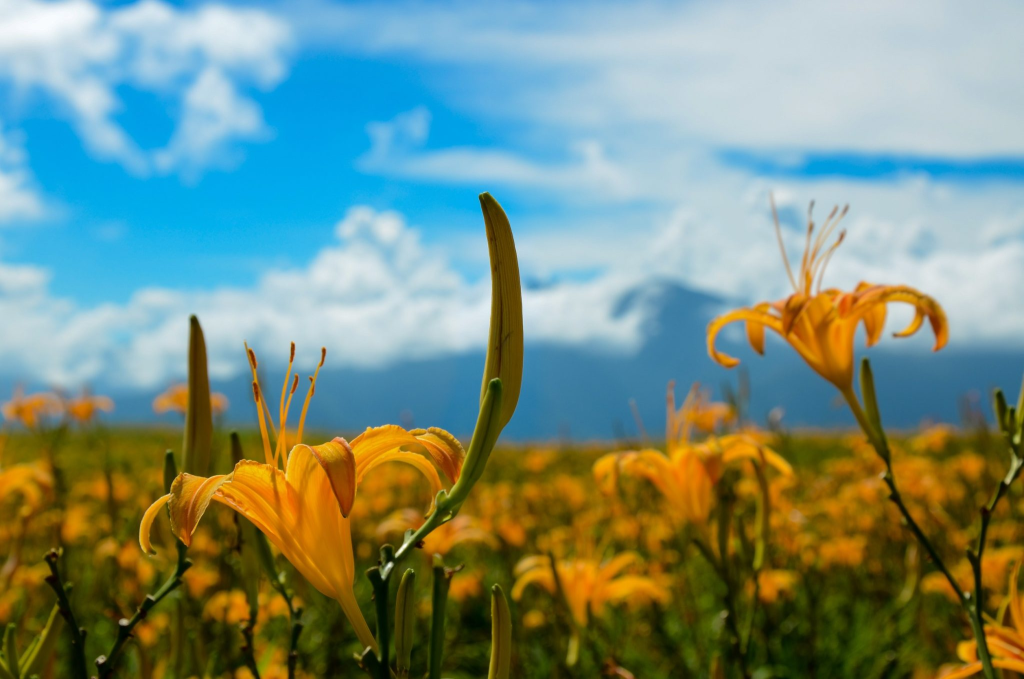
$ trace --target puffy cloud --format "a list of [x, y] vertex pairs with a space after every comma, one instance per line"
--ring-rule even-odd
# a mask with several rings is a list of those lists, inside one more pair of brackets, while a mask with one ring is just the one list
[[[155, 386], [183, 373], [187, 315], [197, 313], [205, 328], [212, 374], [222, 378], [246, 370], [242, 341], [248, 340], [264, 358], [281, 359], [291, 339], [300, 343], [299, 364], [309, 368], [318, 358], [318, 346], [327, 346], [331, 364], [370, 366], [479, 349], [485, 345], [490, 303], [489, 280], [467, 280], [438, 252], [422, 245], [418, 231], [408, 227], [400, 214], [356, 206], [336, 227], [337, 240], [299, 269], [267, 271], [252, 287], [185, 292], [163, 289], [140, 289], [125, 303], [83, 308], [49, 294], [49, 272], [33, 267], [0, 264], [0, 316], [20, 319], [0, 337], [0, 364], [19, 367], [28, 377], [71, 386], [86, 380], [110, 381], [137, 386]], [[614, 308], [620, 290], [635, 281], [614, 275], [591, 284], [578, 284], [526, 291], [525, 314], [531, 340], [590, 345], [628, 351], [637, 344], [645, 315], [642, 307], [617, 313]], [[487, 251], [482, 233], [478, 249]]]
[[636, 191], [622, 170], [607, 158], [601, 144], [592, 140], [578, 142], [572, 150], [575, 157], [571, 161], [558, 164], [542, 163], [513, 152], [480, 147], [464, 146], [429, 149], [425, 147], [429, 135], [431, 115], [425, 107], [418, 108], [399, 114], [389, 121], [372, 122], [366, 127], [372, 146], [357, 162], [357, 167], [365, 172], [442, 183], [477, 186], [497, 184], [546, 191], [562, 192], [583, 189], [589, 193], [620, 199], [632, 196]]
[[15, 220], [34, 219], [43, 215], [44, 211], [43, 205], [27, 166], [25, 154], [21, 146], [4, 133], [2, 125], [0, 125], [0, 224]]
[[356, 5], [305, 4], [293, 9], [296, 24], [307, 39], [367, 56], [396, 55], [454, 69], [468, 87], [451, 97], [454, 105], [496, 118], [537, 121], [594, 132], [614, 132], [646, 125], [658, 140], [719, 148], [888, 152], [938, 156], [1009, 156], [1024, 154], [1024, 130], [1017, 122], [1024, 76], [1016, 66], [1024, 57], [1024, 45], [1014, 37], [1024, 13], [1020, 3], [1002, 0], [980, 10], [955, 0], [890, 2], [809, 3], [801, 0], [755, 0], [742, 3], [591, 3], [583, 13], [577, 5], [524, 2], [503, 6], [499, 21], [491, 7], [476, 4], [399, 2]]
[[[240, 93], [239, 86], [273, 87], [284, 75], [291, 34], [286, 24], [263, 11], [212, 4], [194, 9], [177, 9], [158, 0], [146, 0], [124, 8], [106, 9], [88, 0], [6, 0], [0, 4], [0, 81], [7, 81], [20, 90], [43, 93], [71, 120], [90, 152], [99, 158], [117, 160], [135, 173], [184, 171], [190, 173], [223, 162], [223, 151], [236, 142], [262, 138], [265, 132], [260, 110], [252, 99]], [[166, 149], [142, 150], [116, 120], [123, 106], [116, 92], [122, 85], [177, 101], [180, 112], [172, 138]]]

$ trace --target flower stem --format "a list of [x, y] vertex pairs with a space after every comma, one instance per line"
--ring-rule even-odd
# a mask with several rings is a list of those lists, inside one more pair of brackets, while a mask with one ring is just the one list
[[187, 557], [187, 547], [178, 539], [177, 544], [177, 564], [174, 572], [156, 592], [146, 596], [131, 619], [121, 619], [118, 624], [118, 633], [114, 645], [108, 654], [99, 656], [95, 662], [100, 679], [108, 679], [113, 676], [118, 662], [126, 644], [131, 637], [134, 629], [148, 614], [156, 605], [182, 584], [182, 578], [185, 572], [191, 567], [192, 563]]
[[[890, 492], [890, 500], [897, 506], [906, 524], [919, 542], [925, 549], [936, 566], [948, 581], [968, 616], [976, 642], [977, 651], [985, 679], [997, 679], [985, 636], [981, 604], [981, 567], [979, 555], [976, 568], [969, 552], [975, 577], [975, 594], [965, 593], [951, 573], [935, 547], [916, 521], [903, 501], [896, 482], [891, 463], [891, 454], [883, 430], [879, 431], [872, 425], [851, 386], [841, 392], [847, 402], [859, 425], [886, 466], [886, 470], [882, 477]], [[979, 544], [983, 550], [984, 533], [987, 529], [987, 521], [983, 510], [983, 529]], [[874, 393], [869, 396], [874, 399]]]
[[59, 612], [68, 625], [72, 640], [71, 663], [75, 679], [88, 679], [88, 674], [85, 657], [85, 640], [87, 631], [79, 626], [68, 597], [67, 592], [70, 587], [63, 582], [57, 565], [62, 552], [52, 548], [46, 555], [45, 559], [51, 574], [44, 579], [54, 591], [57, 596]]

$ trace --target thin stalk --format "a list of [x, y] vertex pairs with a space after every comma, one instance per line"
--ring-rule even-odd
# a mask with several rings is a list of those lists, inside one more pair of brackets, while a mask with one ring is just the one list
[[121, 619], [118, 623], [118, 633], [114, 644], [108, 654], [100, 656], [94, 661], [99, 673], [99, 679], [108, 679], [113, 676], [125, 646], [131, 637], [134, 629], [148, 614], [156, 605], [182, 584], [184, 573], [191, 567], [192, 563], [187, 557], [187, 547], [178, 539], [177, 544], [177, 561], [175, 571], [155, 593], [147, 595], [134, 614], [131, 619]]
[[376, 632], [378, 648], [377, 657], [379, 662], [377, 679], [390, 679], [390, 635], [389, 612], [389, 581], [382, 578], [379, 566], [367, 570], [367, 575], [373, 587], [376, 616]]
[[85, 656], [85, 642], [87, 631], [79, 626], [69, 600], [67, 592], [70, 587], [63, 582], [58, 567], [61, 552], [52, 548], [45, 558], [51, 574], [44, 579], [57, 595], [58, 610], [68, 626], [72, 641], [71, 656], [72, 671], [75, 679], [88, 679], [88, 673]]
[[[968, 556], [972, 563], [975, 579], [975, 596], [964, 592], [940, 556], [936, 548], [913, 517], [904, 502], [897, 486], [891, 463], [891, 454], [883, 432], [876, 431], [869, 421], [852, 387], [842, 391], [843, 395], [856, 419], [869, 441], [885, 464], [886, 470], [882, 477], [890, 492], [889, 498], [898, 508], [906, 524], [919, 542], [928, 553], [933, 562], [948, 581], [968, 616], [976, 643], [978, 657], [981, 663], [985, 679], [997, 679], [984, 631], [983, 614], [981, 607], [981, 567], [979, 558], [976, 568], [970, 550]], [[984, 530], [987, 531], [987, 522], [983, 511]]]

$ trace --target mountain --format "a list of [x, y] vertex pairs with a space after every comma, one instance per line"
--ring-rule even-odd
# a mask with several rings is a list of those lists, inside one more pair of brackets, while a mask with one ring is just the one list
[[[693, 380], [718, 389], [724, 382], [736, 383], [737, 373], [716, 365], [707, 357], [704, 332], [709, 320], [726, 306], [724, 300], [668, 283], [660, 283], [630, 292], [619, 302], [623, 312], [635, 304], [654, 305], [644, 344], [636, 354], [609, 353], [600, 349], [530, 344], [527, 349], [522, 393], [517, 413], [507, 429], [507, 436], [516, 439], [598, 439], [635, 437], [637, 429], [628, 404], [635, 397], [645, 427], [656, 437], [664, 425], [664, 395], [667, 380], [676, 379], [681, 398]], [[397, 364], [383, 369], [324, 369], [309, 415], [311, 428], [345, 434], [385, 422], [444, 427], [459, 435], [469, 434], [474, 424], [484, 356], [481, 352]], [[912, 340], [885, 341], [867, 354], [872, 357], [883, 414], [888, 427], [912, 427], [924, 420], [957, 422], [960, 400], [968, 393], [980, 398], [987, 413], [990, 390], [997, 385], [1015, 395], [1024, 369], [1024, 351], [996, 351], [979, 348], [947, 348], [934, 355], [930, 350], [930, 336]], [[761, 422], [772, 408], [782, 407], [788, 426], [853, 426], [852, 418], [839, 402], [835, 390], [815, 374], [787, 345], [769, 335], [765, 358], [752, 353], [740, 333], [721, 336], [722, 348], [741, 359], [752, 386], [751, 415]], [[227, 395], [232, 403], [225, 420], [232, 425], [255, 426], [249, 379], [244, 376], [212, 386]], [[149, 407], [154, 393], [111, 393], [118, 405], [115, 422], [151, 422], [156, 419]]]

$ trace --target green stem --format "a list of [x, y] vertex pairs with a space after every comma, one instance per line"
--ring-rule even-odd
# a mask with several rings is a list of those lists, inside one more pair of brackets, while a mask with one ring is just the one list
[[389, 679], [390, 673], [390, 636], [389, 613], [389, 581], [381, 576], [380, 567], [375, 567], [367, 570], [367, 575], [373, 587], [376, 616], [376, 632], [378, 648], [377, 657], [379, 662], [378, 671], [378, 679]]
[[58, 562], [62, 552], [52, 548], [45, 558], [51, 574], [44, 579], [57, 595], [59, 613], [67, 624], [72, 638], [71, 662], [75, 679], [88, 679], [88, 674], [85, 656], [85, 647], [86, 629], [79, 627], [67, 594], [70, 585], [66, 586], [62, 581], [58, 566]]
[[[974, 596], [964, 592], [944, 562], [933, 544], [913, 517], [904, 502], [897, 486], [891, 463], [891, 454], [883, 431], [877, 431], [868, 419], [856, 395], [851, 387], [841, 391], [862, 430], [886, 466], [886, 470], [882, 477], [890, 492], [890, 499], [898, 508], [905, 522], [920, 544], [925, 548], [933, 562], [948, 581], [968, 616], [976, 643], [978, 657], [981, 663], [985, 679], [997, 679], [984, 631], [981, 603], [981, 566], [979, 557], [976, 567], [969, 551], [968, 556], [974, 571], [976, 592]], [[984, 511], [982, 515], [983, 531], [987, 531], [987, 523]]]
[[156, 592], [146, 596], [131, 619], [123, 619], [119, 621], [117, 638], [110, 652], [97, 658], [95, 664], [99, 672], [100, 679], [108, 679], [113, 676], [118, 662], [127, 643], [130, 638], [135, 627], [146, 618], [150, 611], [159, 603], [182, 584], [184, 573], [191, 567], [192, 563], [187, 557], [187, 547], [178, 539], [177, 544], [177, 564], [174, 572]]

